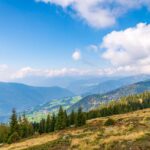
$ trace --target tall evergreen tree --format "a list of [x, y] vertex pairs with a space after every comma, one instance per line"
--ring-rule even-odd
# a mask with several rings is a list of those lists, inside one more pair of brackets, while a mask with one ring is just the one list
[[73, 109], [70, 115], [69, 114], [69, 118], [70, 122], [69, 120], [70, 124], [70, 125], [74, 125], [75, 123], [75, 113]]
[[57, 113], [56, 124], [55, 129], [57, 130], [61, 130], [65, 128], [66, 126], [66, 122], [64, 112], [62, 106], [60, 106], [58, 114]]
[[46, 124], [46, 132], [49, 133], [51, 129], [51, 119], [49, 114], [47, 115]]
[[82, 107], [79, 107], [77, 114], [76, 121], [76, 126], [80, 127], [81, 126], [85, 124], [86, 123], [86, 119], [85, 115], [82, 111]]
[[21, 134], [22, 138], [25, 138], [29, 136], [29, 123], [25, 115], [25, 114], [24, 112], [22, 119], [22, 121], [20, 125], [21, 130], [22, 134], [21, 132], [22, 136]]
[[56, 119], [54, 112], [51, 119], [50, 132], [53, 132], [55, 130], [56, 120]]
[[14, 108], [12, 111], [12, 114], [10, 118], [10, 134], [14, 134], [12, 133], [17, 132], [19, 135], [19, 126], [17, 118], [16, 110]]
[[39, 130], [40, 135], [41, 134], [46, 132], [46, 123], [45, 119], [43, 119], [40, 121]]
[[70, 124], [68, 115], [67, 114], [66, 110], [64, 110], [64, 119], [65, 127], [69, 127]]

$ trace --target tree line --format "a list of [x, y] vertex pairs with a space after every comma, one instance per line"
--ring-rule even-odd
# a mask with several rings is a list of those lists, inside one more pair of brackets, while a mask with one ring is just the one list
[[130, 95], [125, 97], [123, 97], [118, 100], [112, 100], [106, 103], [101, 104], [97, 109], [89, 111], [88, 113], [87, 111], [87, 119], [90, 119], [99, 117], [103, 117], [110, 116], [116, 114], [121, 114], [134, 111], [139, 110], [146, 108], [150, 108], [150, 92], [145, 92], [141, 94]]
[[54, 112], [52, 115], [48, 114], [46, 119], [42, 118], [40, 122], [29, 122], [27, 118], [24, 113], [21, 117], [17, 117], [17, 114], [15, 109], [12, 110], [12, 114], [10, 118], [10, 121], [8, 125], [2, 124], [0, 126], [0, 143], [6, 143], [10, 144], [20, 140], [21, 139], [29, 137], [36, 134], [50, 133], [51, 132], [62, 130], [68, 127], [75, 126], [73, 127], [78, 127], [82, 126], [86, 124], [86, 113], [82, 111], [82, 108], [80, 107], [77, 112], [72, 111], [69, 115], [67, 114], [66, 110], [65, 110], [60, 106], [58, 113], [55, 116]]
[[12, 143], [17, 141], [23, 138], [26, 138], [36, 134], [50, 133], [51, 132], [62, 130], [69, 127], [78, 127], [82, 126], [86, 124], [86, 120], [95, 118], [100, 117], [110, 116], [116, 114], [120, 114], [129, 112], [146, 108], [150, 108], [150, 92], [145, 92], [141, 94], [132, 95], [125, 97], [123, 97], [118, 100], [112, 100], [109, 102], [100, 105], [100, 107], [94, 110], [89, 111], [87, 112], [83, 112], [81, 107], [79, 108], [77, 112], [72, 111], [70, 114], [67, 114], [66, 110], [64, 110], [61, 106], [59, 109], [58, 113], [56, 114], [53, 113], [52, 115], [48, 114], [46, 119], [42, 118], [40, 122], [29, 122], [25, 115], [22, 116], [18, 118], [15, 109], [13, 109], [9, 125], [3, 125], [5, 124], [0, 125], [0, 143]]

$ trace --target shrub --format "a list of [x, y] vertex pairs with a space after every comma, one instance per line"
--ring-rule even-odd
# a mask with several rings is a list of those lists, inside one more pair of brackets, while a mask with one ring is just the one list
[[106, 126], [110, 126], [115, 124], [115, 120], [114, 120], [110, 118], [109, 118], [105, 121], [104, 125]]
[[14, 132], [13, 135], [12, 133], [8, 139], [7, 143], [9, 144], [17, 142], [19, 139], [20, 141], [20, 137], [17, 132]]

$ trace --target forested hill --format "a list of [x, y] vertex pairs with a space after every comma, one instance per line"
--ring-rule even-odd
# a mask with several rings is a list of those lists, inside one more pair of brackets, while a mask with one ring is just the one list
[[67, 110], [70, 112], [72, 110], [77, 110], [80, 106], [82, 107], [84, 111], [86, 111], [96, 108], [100, 105], [101, 102], [106, 102], [111, 100], [114, 99], [116, 100], [120, 98], [120, 97], [127, 96], [132, 94], [136, 94], [141, 93], [145, 91], [149, 91], [150, 89], [150, 80], [146, 81], [140, 82], [133, 84], [131, 84], [131, 85], [120, 88], [111, 92], [109, 92], [105, 94], [98, 94], [90, 95], [82, 99]]
[[33, 107], [37, 105], [45, 103], [50, 101], [51, 99], [60, 98], [71, 96], [75, 95], [74, 94], [68, 90], [63, 88], [57, 87], [35, 87], [22, 84], [14, 83], [7, 83], [1, 82], [0, 85], [0, 117], [3, 118], [3, 116], [8, 114], [12, 109], [12, 108], [16, 108], [19, 111], [23, 111], [28, 108]]

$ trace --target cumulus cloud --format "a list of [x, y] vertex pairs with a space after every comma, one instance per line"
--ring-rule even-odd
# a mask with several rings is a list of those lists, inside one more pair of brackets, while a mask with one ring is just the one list
[[103, 48], [106, 50], [103, 54], [102, 57], [107, 60], [111, 62], [114, 67], [119, 68], [123, 71], [123, 69], [126, 71], [130, 72], [149, 73], [150, 73], [150, 24], [140, 23], [135, 27], [129, 28], [125, 30], [121, 31], [114, 31], [105, 36], [101, 45], [101, 48]]
[[77, 61], [81, 59], [81, 52], [79, 50], [75, 50], [72, 55], [73, 60], [76, 60]]
[[76, 15], [86, 22], [91, 26], [97, 28], [102, 28], [111, 26], [115, 24], [117, 19], [118, 18], [122, 16], [123, 14], [127, 12], [131, 9], [138, 9], [144, 6], [150, 8], [150, 1], [148, 0], [35, 0], [38, 2], [42, 2], [49, 3], [61, 6], [63, 8], [71, 8]]

